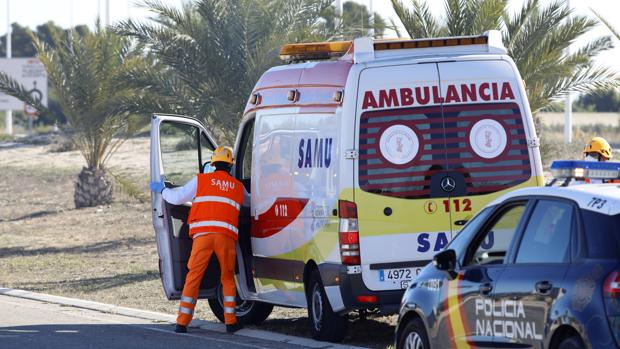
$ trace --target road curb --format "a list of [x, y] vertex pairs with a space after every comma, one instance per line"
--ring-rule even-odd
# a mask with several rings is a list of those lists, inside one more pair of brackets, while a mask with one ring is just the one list
[[[96, 302], [39, 293], [16, 289], [6, 288], [0, 288], [0, 295], [33, 300], [91, 310], [106, 313], [154, 321], [172, 323], [176, 323], [176, 316], [168, 314], [142, 310]], [[248, 337], [304, 346], [312, 348], [333, 349], [366, 349], [363, 347], [346, 345], [317, 341], [312, 339], [281, 334], [273, 332], [251, 329], [242, 329], [237, 334]], [[225, 332], [225, 328], [222, 324], [203, 320], [193, 320], [190, 326], [212, 331]]]

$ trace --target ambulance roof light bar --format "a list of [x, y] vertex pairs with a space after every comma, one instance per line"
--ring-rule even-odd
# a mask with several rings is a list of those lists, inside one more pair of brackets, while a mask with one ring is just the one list
[[283, 46], [280, 51], [280, 59], [288, 62], [310, 60], [324, 60], [342, 56], [351, 48], [352, 41], [336, 41], [334, 42], [319, 42], [311, 43], [289, 44]]
[[562, 179], [568, 180], [573, 179], [581, 180], [586, 179], [597, 179], [614, 180], [620, 178], [620, 162], [597, 162], [578, 160], [556, 160], [551, 165], [551, 171], [555, 180]]
[[501, 33], [495, 29], [484, 33], [478, 36], [471, 36], [436, 38], [405, 40], [379, 40], [375, 41], [367, 37], [355, 39], [354, 41], [346, 41], [324, 42], [293, 44], [288, 44], [282, 47], [280, 51], [280, 58], [285, 61], [290, 62], [310, 60], [323, 60], [341, 57], [351, 50], [353, 54], [353, 60], [356, 62], [365, 62], [373, 59], [376, 51], [384, 51], [406, 49], [430, 49], [442, 47], [484, 45], [484, 52], [503, 54], [507, 52], [502, 42]]

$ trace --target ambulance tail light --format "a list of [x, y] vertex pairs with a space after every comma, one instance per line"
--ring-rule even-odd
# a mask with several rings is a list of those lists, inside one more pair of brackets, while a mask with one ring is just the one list
[[604, 294], [606, 298], [620, 298], [620, 271], [613, 271], [606, 279], [604, 285]]
[[339, 203], [339, 236], [341, 260], [344, 265], [357, 265], [361, 264], [360, 254], [359, 233], [357, 214], [357, 207], [355, 203], [350, 201], [340, 200]]

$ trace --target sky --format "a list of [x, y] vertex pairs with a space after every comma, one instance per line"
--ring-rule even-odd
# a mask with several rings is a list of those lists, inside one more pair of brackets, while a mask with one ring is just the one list
[[[52, 19], [58, 26], [65, 27], [82, 24], [92, 25], [99, 14], [105, 24], [106, 0], [0, 0], [0, 35], [5, 35], [7, 28], [7, 3], [9, 7], [10, 21], [33, 28]], [[613, 26], [620, 29], [620, 0], [569, 0], [571, 7], [575, 9], [575, 13], [592, 16], [591, 8], [606, 16]], [[109, 0], [110, 24], [129, 17], [146, 20], [152, 13], [136, 5], [137, 0]], [[598, 63], [610, 66], [620, 72], [620, 62], [617, 58], [620, 54], [620, 42], [615, 41], [617, 48], [601, 54], [597, 59]], [[374, 11], [388, 18], [393, 18], [398, 22], [389, 0], [372, 0]], [[606, 27], [601, 25], [590, 33], [584, 36], [574, 45], [574, 49], [601, 35], [611, 35]], [[444, 0], [426, 0], [434, 14], [441, 14], [444, 10]], [[525, 0], [510, 0], [511, 11], [521, 7]], [[174, 6], [180, 6], [185, 0], [160, 0]], [[354, 0], [369, 7], [370, 0]], [[542, 0], [543, 3], [548, 3], [552, 0]], [[410, 0], [403, 0], [406, 4]]]

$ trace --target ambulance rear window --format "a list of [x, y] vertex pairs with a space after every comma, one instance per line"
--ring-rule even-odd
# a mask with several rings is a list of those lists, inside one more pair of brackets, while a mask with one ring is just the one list
[[490, 104], [474, 104], [371, 111], [362, 114], [360, 120], [359, 153], [359, 185], [362, 190], [388, 196], [413, 199], [431, 197], [431, 178], [433, 174], [451, 171], [463, 174], [466, 195], [483, 195], [506, 189], [528, 180], [532, 176], [526, 139], [519, 106], [514, 103], [494, 103]]

